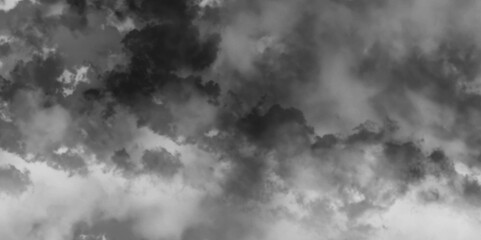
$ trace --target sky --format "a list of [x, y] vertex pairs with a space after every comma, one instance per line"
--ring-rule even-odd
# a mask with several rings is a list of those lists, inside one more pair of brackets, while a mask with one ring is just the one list
[[481, 234], [481, 18], [481, 1], [472, 0], [64, 0], [0, 0], [0, 240], [402, 240], [477, 240]]

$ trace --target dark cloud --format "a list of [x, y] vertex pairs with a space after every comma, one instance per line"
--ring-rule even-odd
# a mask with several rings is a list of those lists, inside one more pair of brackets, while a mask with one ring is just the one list
[[30, 184], [30, 179], [28, 173], [22, 172], [13, 166], [11, 165], [9, 166], [4, 166], [0, 167], [0, 192], [11, 194], [19, 194], [26, 190]]
[[470, 203], [475, 204], [479, 204], [478, 200], [481, 195], [481, 186], [480, 186], [478, 181], [475, 179], [469, 177], [465, 177], [462, 182], [462, 193]]
[[16, 89], [38, 89], [42, 90], [44, 94], [53, 96], [60, 95], [61, 89], [61, 83], [57, 80], [62, 73], [64, 68], [62, 59], [59, 56], [51, 55], [46, 58], [39, 56], [35, 56], [31, 61], [18, 63], [14, 70], [11, 73], [12, 88], [9, 94], [6, 95], [7, 98], [12, 98], [15, 93]]
[[20, 131], [14, 123], [5, 121], [4, 120], [0, 120], [0, 140], [1, 148], [11, 152], [22, 153], [24, 153], [25, 147], [23, 143], [22, 142], [22, 135]]
[[185, 21], [190, 21], [195, 13], [194, 9], [190, 8], [195, 7], [194, 2], [189, 0], [182, 0], [178, 1], [172, 0], [162, 0], [158, 1], [154, 0], [127, 0], [126, 3], [128, 9], [140, 17], [146, 20], [164, 20]]
[[[199, 34], [195, 28], [188, 23], [175, 23], [171, 24], [149, 25], [139, 30], [135, 30], [126, 35], [122, 42], [131, 55], [131, 62], [129, 69], [131, 73], [139, 77], [139, 81], [147, 81], [151, 78], [157, 78], [157, 80], [153, 79], [151, 83], [143, 83], [145, 87], [150, 85], [162, 87], [166, 82], [175, 77], [175, 73], [185, 68], [193, 70], [201, 70], [209, 66], [215, 58], [216, 54], [216, 39], [212, 38], [204, 41], [199, 38]], [[145, 77], [141, 74], [150, 74]], [[143, 73], [141, 71], [147, 71]]]
[[148, 150], [143, 153], [142, 160], [143, 164], [146, 171], [150, 171], [157, 172], [161, 175], [167, 178], [173, 177], [179, 170], [183, 166], [178, 156], [173, 155], [164, 149], [162, 149], [157, 151], [153, 150]]
[[129, 221], [120, 221], [113, 220], [109, 221], [104, 221], [97, 223], [93, 226], [86, 223], [80, 223], [76, 225], [74, 232], [74, 240], [101, 240], [104, 235], [107, 239], [124, 240], [141, 240], [142, 238], [136, 235], [132, 230], [132, 223]]
[[429, 190], [419, 192], [419, 197], [423, 202], [430, 203], [435, 203], [441, 201], [443, 196], [435, 189], [427, 189]]
[[317, 136], [316, 139], [315, 143], [311, 146], [315, 149], [330, 149], [335, 146], [338, 142], [339, 140], [335, 135], [331, 134], [328, 134], [321, 137]]
[[9, 55], [10, 54], [12, 50], [10, 44], [8, 43], [1, 43], [0, 46], [0, 57], [4, 57]]
[[68, 0], [66, 1], [77, 13], [82, 14], [86, 11], [87, 7], [87, 1], [85, 0]]
[[423, 167], [424, 162], [423, 155], [421, 151], [417, 146], [412, 143], [402, 143], [402, 144], [387, 142], [384, 147], [384, 151], [387, 159], [386, 160], [389, 165], [393, 167], [392, 172], [395, 178], [399, 178], [403, 182], [409, 183], [412, 182], [417, 182], [423, 179], [427, 175], [426, 170], [424, 166]]
[[308, 136], [313, 133], [311, 128], [307, 125], [302, 112], [294, 108], [284, 108], [278, 105], [274, 105], [263, 114], [260, 109], [255, 108], [238, 122], [239, 128], [251, 141], [270, 147], [277, 145], [281, 141], [289, 141], [295, 137], [304, 138], [304, 141], [308, 142]]
[[130, 156], [125, 149], [121, 149], [121, 150], [116, 151], [112, 157], [112, 161], [121, 169], [128, 170], [132, 170], [133, 166], [134, 167], [132, 163], [131, 164]]
[[[444, 204], [456, 196], [476, 207], [481, 190], [475, 174], [479, 165], [479, 119], [481, 115], [479, 101], [479, 39], [469, 21], [475, 19], [466, 11], [465, 20], [454, 20], [459, 11], [477, 7], [474, 3], [464, 6], [420, 0], [397, 3], [393, 1], [295, 1], [279, 0], [220, 1], [203, 8], [198, 1], [152, 0], [99, 1], [43, 0], [35, 4], [24, 0], [13, 10], [0, 13], [0, 27], [9, 38], [0, 41], [1, 80], [0, 91], [0, 148], [29, 160], [20, 163], [7, 159], [36, 173], [33, 181], [15, 166], [0, 169], [0, 187], [16, 193], [23, 192], [30, 183], [35, 190], [24, 198], [41, 198], [39, 209], [53, 209], [55, 221], [39, 213], [34, 220], [14, 219], [39, 236], [55, 239], [73, 238], [77, 240], [118, 239], [369, 239], [383, 229], [372, 222], [372, 215], [387, 213], [414, 194], [419, 204]], [[66, 193], [46, 197], [42, 195], [44, 178], [52, 192], [61, 191]], [[8, 232], [14, 239], [28, 235]], [[54, 227], [63, 221], [63, 232]], [[0, 215], [0, 234], [8, 231], [3, 229]]]

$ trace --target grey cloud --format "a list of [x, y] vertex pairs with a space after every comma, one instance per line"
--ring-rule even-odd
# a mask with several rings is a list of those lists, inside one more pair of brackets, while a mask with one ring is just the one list
[[[0, 14], [0, 28], [14, 37], [1, 50], [2, 70], [0, 136], [1, 147], [20, 156], [26, 161], [2, 160], [15, 165], [5, 176], [17, 178], [18, 169], [29, 169], [32, 191], [25, 192], [19, 204], [37, 203], [32, 221], [22, 215], [3, 224], [2, 213], [15, 215], [20, 207], [0, 208], [0, 232], [15, 237], [50, 239], [199, 239], [377, 239], [390, 229], [377, 222], [384, 217], [396, 219], [385, 223], [402, 229], [394, 220], [406, 217], [395, 213], [406, 204], [431, 209], [438, 206], [455, 211], [478, 208], [480, 189], [477, 174], [479, 166], [479, 59], [477, 27], [469, 22], [479, 22], [470, 9], [480, 9], [475, 2], [416, 0], [406, 2], [323, 0], [220, 1], [203, 9], [198, 1], [144, 0], [107, 1], [44, 1], [37, 5], [24, 0], [15, 9]], [[86, 67], [85, 80], [77, 84], [64, 79], [74, 76], [80, 67]], [[129, 20], [133, 23], [124, 29], [114, 24]], [[10, 222], [19, 226], [20, 231], [9, 230]], [[43, 214], [44, 209], [52, 209], [53, 214]]]
[[0, 192], [8, 194], [12, 194], [16, 195], [21, 193], [26, 190], [30, 184], [30, 180], [27, 172], [23, 172], [14, 167], [15, 166], [9, 165], [11, 166], [0, 166]]
[[150, 171], [157, 172], [164, 176], [168, 178], [173, 177], [178, 171], [182, 166], [182, 164], [178, 158], [179, 157], [173, 155], [164, 149], [162, 149], [157, 151], [153, 150], [148, 150], [143, 153], [142, 159], [145, 170]]

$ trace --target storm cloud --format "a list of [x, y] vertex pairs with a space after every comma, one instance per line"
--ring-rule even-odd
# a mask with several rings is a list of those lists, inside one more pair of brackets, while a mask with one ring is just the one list
[[480, 88], [481, 38], [479, 34], [481, 2], [468, 0], [351, 1], [336, 0], [3, 0], [0, 7], [0, 239], [53, 240], [291, 240], [406, 239], [465, 240], [478, 239], [481, 198], [481, 93]]

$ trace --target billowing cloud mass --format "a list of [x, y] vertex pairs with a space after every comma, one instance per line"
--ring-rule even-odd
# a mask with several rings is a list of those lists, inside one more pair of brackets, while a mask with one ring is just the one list
[[481, 2], [474, 0], [202, 0], [0, 0], [0, 240], [404, 240], [477, 240], [481, 235], [481, 140]]

